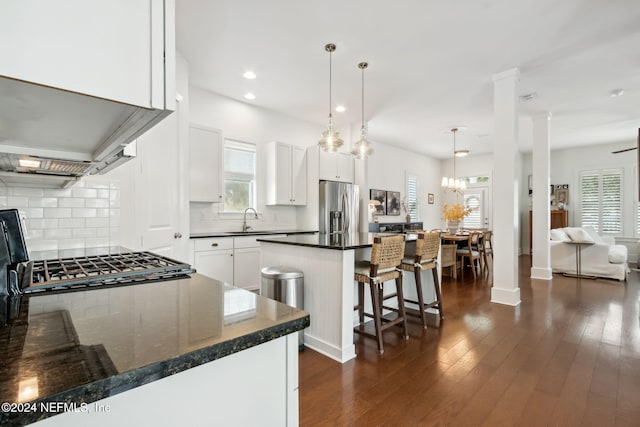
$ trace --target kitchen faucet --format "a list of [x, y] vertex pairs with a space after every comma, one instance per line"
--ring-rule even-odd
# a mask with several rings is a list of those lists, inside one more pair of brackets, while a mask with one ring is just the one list
[[253, 227], [248, 226], [246, 217], [247, 215], [247, 211], [252, 210], [254, 213], [254, 217], [255, 219], [259, 219], [258, 215], [255, 209], [250, 207], [248, 208], [246, 208], [244, 212], [243, 221], [242, 232], [246, 232]]

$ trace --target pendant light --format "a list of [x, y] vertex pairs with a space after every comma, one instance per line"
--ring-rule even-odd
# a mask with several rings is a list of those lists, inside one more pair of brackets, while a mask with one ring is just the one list
[[332, 92], [331, 94], [332, 87], [331, 62], [332, 54], [336, 49], [335, 44], [326, 44], [325, 49], [329, 54], [330, 59], [329, 76], [329, 105], [328, 128], [322, 133], [322, 137], [317, 144], [325, 151], [330, 152], [335, 152], [343, 145], [343, 141], [339, 136], [339, 132], [333, 130], [332, 105]]
[[456, 151], [456, 133], [460, 130], [457, 128], [452, 128], [451, 131], [453, 133], [454, 141], [454, 147], [453, 170], [453, 177], [443, 177], [441, 184], [443, 188], [462, 193], [466, 189], [466, 185], [465, 181], [456, 178], [456, 157], [461, 157], [460, 153], [464, 152], [464, 155], [468, 154], [468, 150], [464, 150]]
[[362, 62], [357, 65], [362, 71], [362, 123], [360, 131], [360, 136], [359, 140], [355, 143], [351, 153], [356, 159], [362, 159], [372, 155], [374, 151], [370, 143], [366, 138], [366, 133], [364, 117], [364, 71], [368, 66], [368, 62]]

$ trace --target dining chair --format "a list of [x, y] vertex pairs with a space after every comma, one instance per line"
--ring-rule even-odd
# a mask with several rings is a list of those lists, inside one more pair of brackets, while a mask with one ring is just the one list
[[[440, 232], [419, 232], [416, 240], [415, 249], [415, 253], [406, 253], [400, 267], [402, 270], [413, 273], [415, 278], [416, 291], [418, 300], [413, 300], [405, 297], [403, 302], [417, 305], [420, 313], [415, 315], [421, 319], [423, 328], [427, 329], [426, 314], [426, 310], [430, 308], [437, 308], [441, 320], [444, 318], [443, 313], [442, 300], [437, 272], [438, 254], [440, 246]], [[423, 270], [431, 270], [432, 274], [436, 300], [425, 304], [421, 278], [421, 274]], [[408, 311], [405, 305], [405, 311], [407, 315], [413, 315], [413, 313]]]
[[483, 258], [485, 268], [488, 270], [488, 256], [491, 256], [491, 260], [493, 261], [492, 238], [492, 230], [484, 231], [480, 240], [480, 244], [479, 246], [481, 254]]
[[461, 260], [461, 266], [463, 276], [464, 274], [464, 262], [466, 257], [468, 259], [471, 266], [474, 279], [477, 277], [476, 272], [476, 260], [482, 272], [482, 259], [480, 253], [478, 249], [479, 233], [475, 232], [471, 232], [468, 236], [466, 243], [463, 247], [458, 248], [456, 252], [456, 257]]
[[[403, 259], [405, 247], [405, 235], [381, 236], [375, 237], [372, 247], [370, 261], [360, 261], [355, 264], [355, 279], [358, 284], [358, 300], [354, 310], [358, 311], [359, 324], [354, 327], [354, 333], [377, 339], [378, 353], [383, 355], [384, 349], [382, 338], [382, 332], [395, 325], [401, 326], [404, 339], [408, 339], [402, 282], [402, 271], [400, 267]], [[397, 307], [384, 306], [383, 284], [391, 280], [395, 280], [397, 303]], [[372, 304], [372, 314], [364, 311], [365, 305], [364, 296], [366, 284], [369, 286]], [[365, 330], [365, 317], [373, 318], [375, 333], [371, 334]], [[382, 316], [385, 309], [396, 313], [396, 317], [391, 319]]]

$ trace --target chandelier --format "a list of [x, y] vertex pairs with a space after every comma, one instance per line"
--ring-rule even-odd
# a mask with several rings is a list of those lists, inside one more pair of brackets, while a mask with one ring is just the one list
[[317, 144], [325, 151], [330, 152], [335, 152], [343, 145], [343, 141], [340, 137], [338, 132], [333, 130], [332, 105], [332, 96], [331, 59], [331, 55], [336, 49], [336, 44], [325, 44], [325, 49], [329, 54], [330, 61], [329, 74], [329, 105], [328, 128], [322, 133], [322, 137]]
[[451, 131], [453, 133], [454, 145], [453, 173], [453, 177], [443, 176], [441, 184], [443, 188], [448, 189], [454, 192], [458, 192], [462, 193], [466, 189], [466, 185], [465, 181], [460, 179], [456, 178], [456, 157], [463, 157], [467, 155], [469, 151], [467, 150], [456, 150], [456, 133], [460, 130], [457, 128], [452, 128]]

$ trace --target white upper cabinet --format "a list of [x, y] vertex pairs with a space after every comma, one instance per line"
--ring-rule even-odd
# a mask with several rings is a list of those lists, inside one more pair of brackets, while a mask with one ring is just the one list
[[107, 156], [139, 136], [175, 109], [175, 43], [174, 4], [172, 0], [131, 1], [127, 0], [67, 0], [59, 3], [46, 0], [3, 0], [0, 19], [0, 67], [0, 140], [4, 141], [3, 152], [11, 152], [15, 146], [39, 150], [50, 157], [96, 160]]
[[202, 126], [191, 124], [189, 128], [189, 158], [190, 190], [190, 201], [216, 203], [222, 202], [222, 139], [220, 130], [208, 128]]
[[354, 166], [353, 157], [348, 154], [338, 152], [334, 153], [326, 152], [318, 148], [319, 152], [319, 179], [353, 183], [354, 179]]
[[307, 201], [306, 190], [307, 192], [307, 176], [306, 153], [305, 149], [303, 148], [280, 142], [269, 142], [265, 148], [266, 171], [267, 205], [290, 205], [299, 206], [306, 205]]

